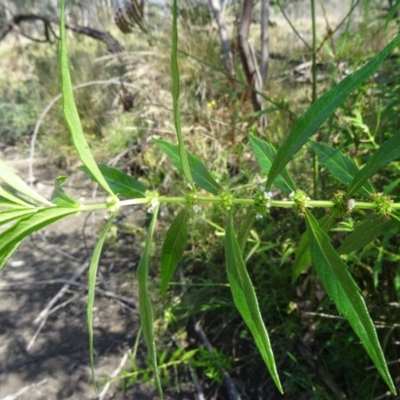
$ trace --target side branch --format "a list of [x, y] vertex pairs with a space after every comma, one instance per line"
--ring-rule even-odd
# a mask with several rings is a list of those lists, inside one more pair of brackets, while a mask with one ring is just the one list
[[[51, 24], [59, 25], [59, 18], [55, 16], [39, 14], [18, 14], [13, 17], [4, 28], [0, 30], [0, 41], [4, 39], [16, 26], [20, 26], [24, 22], [42, 21], [44, 26], [45, 35], [45, 39], [38, 41], [45, 42], [50, 42], [49, 30], [52, 31]], [[79, 34], [85, 35], [102, 42], [107, 46], [107, 50], [111, 53], [118, 53], [124, 51], [124, 47], [108, 32], [104, 32], [67, 22], [66, 21], [65, 27], [70, 30]], [[29, 39], [36, 40], [31, 38]], [[23, 35], [28, 37], [27, 35]]]

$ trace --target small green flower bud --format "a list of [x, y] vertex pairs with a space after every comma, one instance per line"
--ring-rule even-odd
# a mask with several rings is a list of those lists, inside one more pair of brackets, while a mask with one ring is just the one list
[[371, 195], [371, 197], [375, 203], [375, 207], [374, 211], [377, 216], [382, 220], [386, 220], [390, 219], [391, 214], [393, 207], [393, 200], [392, 200], [386, 195], [382, 193], [377, 194]]
[[268, 211], [271, 205], [272, 192], [265, 192], [265, 187], [261, 185], [260, 188], [260, 192], [257, 193], [254, 197], [254, 208], [256, 212], [256, 218], [259, 219], [263, 217]]
[[118, 212], [120, 207], [119, 202], [119, 200], [117, 196], [109, 196], [107, 199], [106, 205], [107, 207], [107, 212], [111, 214], [117, 213]]
[[266, 200], [263, 194], [264, 193], [257, 193], [254, 197], [254, 208], [257, 214], [257, 216], [260, 216], [260, 218], [266, 214]]
[[310, 199], [305, 192], [301, 190], [297, 190], [296, 192], [292, 192], [289, 196], [294, 202], [294, 206], [293, 207], [294, 210], [300, 217], [304, 217], [307, 205], [307, 203]]
[[223, 190], [220, 194], [221, 202], [220, 200], [220, 205], [223, 210], [228, 211], [231, 209], [232, 205], [232, 201], [233, 197], [229, 190]]
[[337, 191], [333, 196], [332, 200], [333, 204], [332, 211], [333, 215], [337, 218], [340, 218], [344, 216], [349, 213], [348, 202], [348, 198], [345, 192], [343, 191]]
[[[196, 190], [192, 189], [191, 189], [187, 192], [186, 197], [186, 203], [188, 208], [192, 209], [196, 212], [197, 212], [201, 209], [200, 208], [195, 206], [199, 206], [197, 204], [197, 194]], [[188, 185], [190, 188], [192, 187]]]

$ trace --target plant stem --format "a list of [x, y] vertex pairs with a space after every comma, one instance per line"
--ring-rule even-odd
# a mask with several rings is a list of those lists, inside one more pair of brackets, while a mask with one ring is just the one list
[[[334, 206], [334, 202], [327, 200], [307, 200], [307, 208], [331, 208]], [[152, 199], [148, 198], [140, 198], [138, 199], [133, 199], [120, 201], [118, 204], [120, 207], [134, 205], [149, 205]], [[222, 200], [221, 196], [198, 196], [196, 199], [196, 203], [201, 204], [219, 204]], [[162, 196], [158, 198], [159, 203], [164, 203], [187, 204], [187, 197], [172, 197]], [[270, 207], [289, 208], [294, 206], [295, 202], [292, 200], [270, 200]], [[239, 205], [251, 206], [255, 203], [253, 198], [232, 198], [232, 204]], [[369, 209], [371, 210], [376, 208], [376, 204], [373, 202], [356, 201], [354, 208], [357, 209]], [[107, 209], [107, 203], [102, 204], [86, 205], [81, 205], [81, 211], [90, 211], [103, 209]], [[392, 203], [392, 210], [400, 210], [400, 203]]]
[[[312, 105], [317, 99], [317, 71], [316, 67], [317, 61], [316, 57], [317, 55], [317, 43], [316, 21], [315, 0], [311, 0], [311, 8], [312, 30], [312, 101]], [[316, 198], [318, 197], [319, 172], [319, 165], [318, 158], [315, 152], [313, 150], [313, 197]]]

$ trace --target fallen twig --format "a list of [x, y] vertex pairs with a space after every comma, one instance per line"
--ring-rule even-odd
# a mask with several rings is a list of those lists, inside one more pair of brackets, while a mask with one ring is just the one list
[[[57, 284], [67, 284], [71, 286], [75, 286], [82, 287], [86, 289], [88, 285], [77, 282], [71, 282], [70, 280], [57, 278], [55, 279], [35, 281], [21, 281], [2, 283], [0, 285], [0, 290], [6, 290], [11, 287], [26, 285], [36, 285]], [[138, 303], [134, 300], [125, 296], [119, 295], [110, 291], [107, 291], [102, 289], [96, 288], [95, 291], [103, 296], [112, 298], [118, 300], [136, 308]]]
[[49, 311], [46, 316], [40, 323], [39, 327], [36, 330], [33, 336], [25, 349], [29, 352], [33, 346], [39, 334], [43, 328], [46, 322], [48, 317], [55, 312], [69, 304], [77, 299], [78, 295], [76, 295], [55, 307], [50, 310]]
[[[130, 349], [126, 350], [123, 356], [120, 361], [119, 365], [118, 366], [111, 375], [111, 378], [116, 378], [120, 373], [129, 355]], [[112, 379], [110, 379], [105, 385], [96, 400], [104, 400], [104, 398], [111, 385], [112, 381]]]

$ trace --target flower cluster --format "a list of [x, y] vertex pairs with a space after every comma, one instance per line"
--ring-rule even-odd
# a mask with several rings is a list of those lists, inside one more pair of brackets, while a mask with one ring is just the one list
[[266, 193], [264, 185], [260, 185], [260, 190], [254, 197], [254, 208], [256, 212], [256, 218], [259, 219], [263, 217], [268, 211], [271, 205], [272, 192], [267, 192]]
[[186, 195], [186, 203], [188, 207], [188, 208], [192, 208], [195, 213], [197, 213], [201, 210], [201, 206], [198, 203], [197, 196], [198, 198], [196, 190], [189, 184], [188, 183], [189, 190], [187, 194]]
[[289, 196], [289, 198], [294, 201], [293, 209], [299, 216], [304, 217], [306, 210], [307, 204], [310, 199], [305, 192], [301, 190], [296, 190], [298, 191], [292, 192]]
[[348, 214], [350, 214], [355, 207], [356, 203], [354, 199], [349, 199], [347, 195], [344, 191], [337, 191], [333, 196], [332, 200], [333, 204], [332, 211], [335, 217], [338, 218], [342, 217]]
[[114, 196], [109, 196], [107, 199], [107, 212], [111, 214], [117, 213], [119, 210], [120, 206], [118, 197]]
[[233, 196], [229, 190], [223, 190], [220, 194], [221, 202], [220, 200], [220, 205], [223, 210], [228, 211], [231, 209], [232, 205]]
[[393, 200], [392, 200], [386, 195], [382, 193], [378, 193], [380, 194], [375, 194], [371, 195], [371, 197], [375, 203], [375, 207], [374, 211], [377, 216], [382, 220], [386, 220], [390, 219], [391, 214], [393, 207]]
[[343, 191], [337, 191], [333, 196], [332, 200], [333, 204], [332, 210], [333, 214], [336, 218], [340, 218], [347, 214], [348, 210], [347, 205], [347, 196], [345, 192]]

